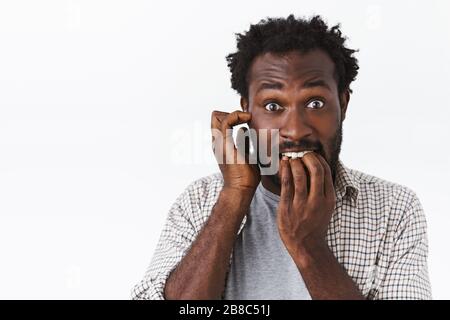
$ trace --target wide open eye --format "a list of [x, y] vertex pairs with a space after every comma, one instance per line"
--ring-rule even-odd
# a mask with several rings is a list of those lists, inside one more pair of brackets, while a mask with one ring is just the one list
[[306, 108], [307, 107], [308, 108], [315, 109], [319, 109], [323, 107], [324, 106], [324, 102], [320, 100], [315, 99], [311, 101], [307, 104]]
[[278, 111], [282, 108], [281, 106], [274, 102], [270, 102], [265, 105], [265, 109], [269, 111]]

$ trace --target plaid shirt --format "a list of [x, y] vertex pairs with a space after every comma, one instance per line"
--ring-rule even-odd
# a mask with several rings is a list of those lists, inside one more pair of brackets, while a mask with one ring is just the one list
[[[327, 242], [334, 255], [357, 285], [364, 296], [370, 299], [432, 299], [427, 266], [428, 244], [425, 218], [422, 207], [415, 193], [408, 188], [346, 167], [339, 160], [337, 168], [335, 185], [336, 197], [336, 205], [327, 232]], [[185, 255], [210, 215], [223, 185], [223, 179], [220, 172], [199, 179], [190, 184], [176, 200], [170, 210], [150, 265], [147, 270], [143, 279], [132, 289], [132, 299], [164, 299], [164, 287], [168, 277]], [[240, 233], [246, 222], [245, 216], [237, 233]]]

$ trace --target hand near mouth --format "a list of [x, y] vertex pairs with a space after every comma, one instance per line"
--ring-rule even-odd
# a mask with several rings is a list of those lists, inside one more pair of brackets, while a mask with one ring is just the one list
[[[330, 168], [324, 158], [314, 151], [299, 158], [287, 160], [286, 155], [282, 158], [280, 167], [281, 173], [281, 189], [280, 200], [277, 212], [277, 223], [280, 236], [286, 248], [299, 270], [312, 299], [365, 299], [356, 284], [334, 255], [328, 246], [326, 238], [329, 223], [335, 207], [336, 197]], [[308, 187], [307, 180], [308, 176], [310, 182]]]
[[300, 158], [289, 159], [284, 155], [280, 163], [281, 183], [281, 189], [280, 200], [277, 212], [277, 220], [280, 236], [287, 249], [291, 255], [295, 256], [306, 247], [318, 245], [322, 247], [326, 244], [325, 239], [327, 230], [335, 204], [335, 192], [330, 168], [324, 158], [315, 152], [311, 152]]
[[[248, 157], [249, 150], [248, 143], [246, 143], [245, 154], [239, 153], [233, 141], [232, 130], [233, 126], [249, 122], [251, 119], [251, 114], [247, 112], [237, 111], [230, 113], [218, 111], [212, 111], [211, 126], [213, 137], [213, 147], [224, 181], [224, 188], [229, 190], [253, 194], [257, 187], [261, 179], [260, 170], [257, 164], [249, 164]], [[246, 129], [240, 128], [237, 135], [243, 135]], [[223, 152], [217, 152], [218, 150]]]

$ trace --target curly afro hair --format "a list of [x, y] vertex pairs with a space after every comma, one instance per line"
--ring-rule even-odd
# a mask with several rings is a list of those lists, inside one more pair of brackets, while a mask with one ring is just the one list
[[237, 45], [237, 51], [226, 56], [227, 64], [231, 72], [231, 87], [235, 90], [243, 97], [248, 98], [248, 76], [250, 67], [252, 62], [256, 56], [269, 52], [282, 54], [292, 50], [297, 50], [302, 53], [306, 53], [313, 49], [321, 49], [328, 53], [335, 65], [335, 75], [337, 79], [339, 94], [348, 89], [351, 93], [350, 83], [355, 80], [359, 68], [357, 59], [353, 57], [353, 53], [359, 51], [347, 48], [343, 45], [346, 39], [339, 30], [340, 24], [338, 24], [329, 29], [327, 25], [318, 14], [308, 20], [304, 19], [297, 19], [292, 14], [285, 18], [269, 18], [261, 20], [258, 24], [251, 25], [249, 30], [243, 34], [236, 33]]

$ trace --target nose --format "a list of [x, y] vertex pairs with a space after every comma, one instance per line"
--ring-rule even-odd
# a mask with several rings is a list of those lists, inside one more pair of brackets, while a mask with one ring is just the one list
[[296, 141], [300, 141], [312, 135], [313, 130], [302, 111], [294, 108], [289, 112], [285, 113], [284, 117], [281, 122], [279, 131], [281, 140]]

